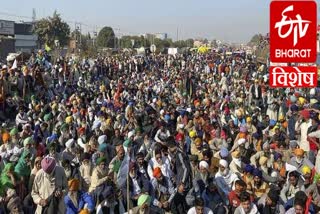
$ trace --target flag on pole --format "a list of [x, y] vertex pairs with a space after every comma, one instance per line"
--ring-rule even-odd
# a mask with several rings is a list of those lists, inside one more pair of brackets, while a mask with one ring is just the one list
[[48, 53], [49, 52], [52, 50], [46, 43], [45, 45], [45, 49]]
[[126, 182], [127, 176], [129, 172], [129, 170], [130, 156], [128, 152], [127, 152], [122, 162], [119, 170], [117, 176], [117, 182], [119, 186], [118, 186], [119, 188], [123, 187]]
[[11, 68], [12, 69], [17, 69], [17, 60], [15, 59], [13, 64]]

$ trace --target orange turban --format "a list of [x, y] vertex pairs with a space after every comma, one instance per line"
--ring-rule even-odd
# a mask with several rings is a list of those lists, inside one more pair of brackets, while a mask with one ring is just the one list
[[9, 133], [6, 132], [2, 134], [2, 139], [3, 143], [7, 143], [10, 138], [10, 137]]
[[90, 214], [89, 210], [87, 209], [83, 209], [78, 213], [81, 214]]
[[304, 150], [299, 148], [295, 149], [295, 152], [294, 152], [296, 156], [303, 156], [304, 154]]
[[242, 138], [246, 138], [246, 133], [239, 133], [239, 139]]
[[78, 191], [79, 189], [79, 180], [77, 179], [72, 179], [68, 181], [68, 187], [70, 191]]
[[160, 177], [162, 173], [160, 168], [158, 167], [156, 167], [153, 171], [153, 175], [155, 178], [159, 178]]

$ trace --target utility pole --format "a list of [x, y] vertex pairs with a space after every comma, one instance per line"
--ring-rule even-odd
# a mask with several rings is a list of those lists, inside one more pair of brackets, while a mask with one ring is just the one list
[[36, 19], [36, 12], [35, 8], [33, 8], [32, 13], [32, 22], [35, 23]]
[[177, 38], [177, 42], [179, 39], [179, 28], [177, 26], [177, 32], [176, 34]]

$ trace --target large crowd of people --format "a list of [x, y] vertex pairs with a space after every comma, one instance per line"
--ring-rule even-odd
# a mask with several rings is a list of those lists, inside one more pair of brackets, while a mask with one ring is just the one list
[[106, 56], [99, 55], [96, 59], [85, 59], [62, 57], [53, 61], [46, 51], [40, 50], [25, 61], [12, 61], [1, 65], [0, 82], [1, 157], [0, 168], [0, 213], [73, 214], [103, 213], [110, 214], [125, 213], [148, 214], [210, 214], [214, 213], [257, 214], [294, 213], [303, 214], [320, 212], [320, 155], [319, 151], [320, 125], [320, 88], [305, 89], [291, 88], [268, 88], [268, 65], [256, 62], [254, 57], [243, 55], [226, 56], [221, 52], [175, 54], [177, 55], [155, 54], [140, 56], [121, 54]]

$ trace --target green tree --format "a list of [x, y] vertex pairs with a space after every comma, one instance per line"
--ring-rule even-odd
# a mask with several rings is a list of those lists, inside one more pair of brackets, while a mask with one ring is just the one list
[[105, 27], [101, 29], [97, 37], [97, 45], [100, 47], [109, 48], [113, 48], [115, 43], [115, 35], [113, 29], [110, 27]]
[[70, 29], [69, 25], [61, 19], [60, 15], [55, 11], [52, 17], [44, 18], [38, 21], [35, 25], [34, 31], [38, 36], [40, 44], [42, 45], [46, 44], [50, 46], [50, 47], [54, 47], [54, 42], [55, 40], [59, 40], [60, 46], [64, 46], [68, 44], [69, 39]]
[[259, 34], [255, 34], [251, 39], [249, 43], [249, 45], [257, 45], [259, 43], [260, 39], [260, 37], [263, 35]]

